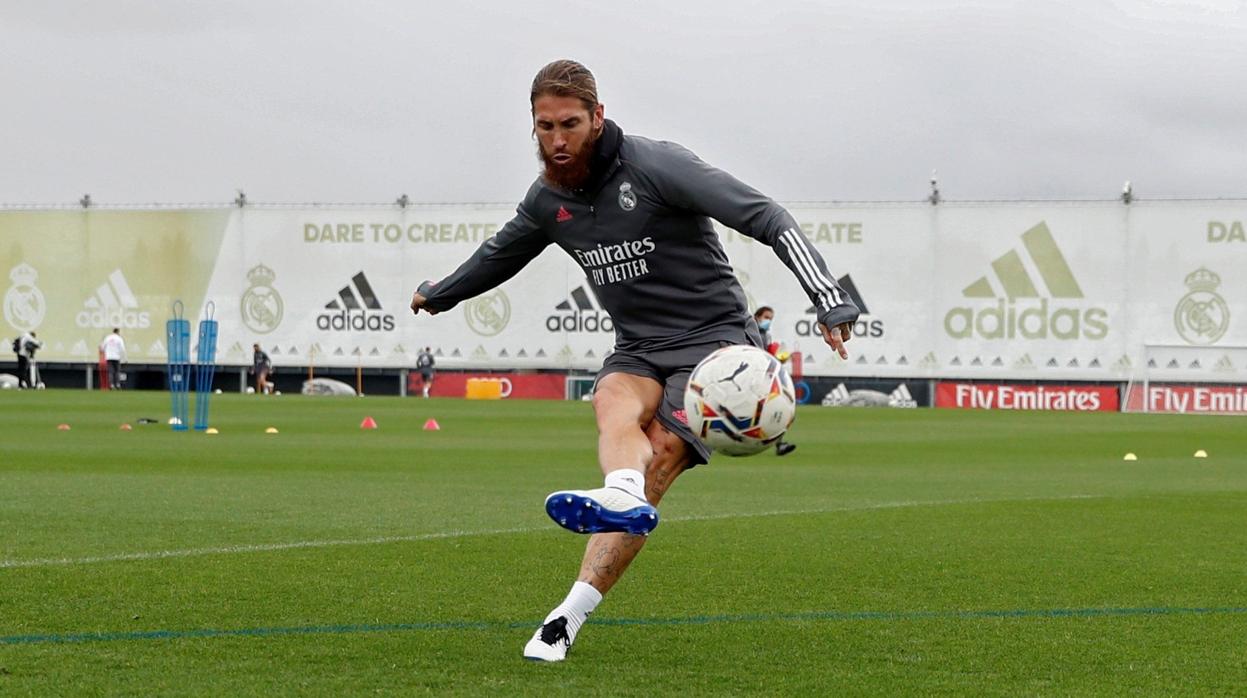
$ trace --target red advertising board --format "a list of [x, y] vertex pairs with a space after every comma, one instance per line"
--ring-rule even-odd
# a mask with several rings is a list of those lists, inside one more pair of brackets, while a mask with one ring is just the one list
[[1247, 414], [1247, 386], [1236, 385], [1149, 384], [1145, 392], [1143, 385], [1132, 385], [1127, 397], [1127, 409], [1134, 411], [1191, 414]]
[[[463, 398], [466, 393], [466, 384], [469, 379], [478, 378], [498, 380], [502, 383], [502, 394], [504, 399], [564, 399], [566, 394], [565, 377], [560, 374], [480, 373], [436, 373], [431, 392], [433, 397], [452, 397]], [[408, 386], [409, 393], [419, 393], [424, 383], [418, 371], [409, 373]]]
[[936, 385], [935, 407], [948, 408], [994, 409], [1016, 410], [1115, 411], [1119, 410], [1119, 397], [1117, 388], [1112, 386], [1083, 386], [1052, 384], [1026, 385], [950, 382], [941, 382]]

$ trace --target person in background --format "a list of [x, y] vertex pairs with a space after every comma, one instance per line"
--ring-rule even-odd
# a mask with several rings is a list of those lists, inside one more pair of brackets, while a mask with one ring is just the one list
[[[754, 312], [754, 318], [763, 336], [763, 344], [767, 352], [779, 359], [782, 363], [786, 363], [790, 357], [787, 352], [780, 352], [779, 343], [773, 341], [770, 332], [774, 317], [774, 310], [768, 306], [761, 306]], [[775, 444], [776, 455], [783, 456], [796, 450], [797, 446], [789, 442], [785, 442], [782, 437]]]
[[106, 336], [100, 346], [108, 367], [108, 382], [110, 389], [116, 390], [121, 388], [120, 363], [125, 360], [126, 354], [125, 343], [121, 336], [119, 328], [113, 328], [112, 333]]
[[435, 361], [431, 351], [431, 347], [425, 347], [419, 354], [417, 358], [416, 365], [417, 369], [420, 373], [422, 380], [422, 392], [424, 398], [429, 398], [431, 389], [435, 375], [434, 367]]
[[259, 344], [255, 343], [253, 346], [253, 371], [256, 383], [256, 392], [262, 394], [272, 394], [272, 385], [268, 379], [271, 372], [272, 365], [270, 357], [264, 352]]
[[38, 385], [37, 368], [34, 360], [36, 351], [42, 347], [42, 343], [38, 340], [33, 330], [24, 334], [15, 341], [14, 349], [17, 355], [19, 388], [32, 388]]

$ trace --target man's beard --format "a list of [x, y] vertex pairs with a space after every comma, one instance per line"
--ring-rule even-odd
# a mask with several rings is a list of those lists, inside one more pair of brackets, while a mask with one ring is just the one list
[[591, 161], [600, 132], [593, 139], [585, 144], [580, 152], [574, 155], [572, 159], [564, 165], [556, 162], [547, 154], [539, 141], [537, 143], [538, 156], [543, 165], [543, 177], [550, 184], [569, 191], [579, 190], [589, 178]]

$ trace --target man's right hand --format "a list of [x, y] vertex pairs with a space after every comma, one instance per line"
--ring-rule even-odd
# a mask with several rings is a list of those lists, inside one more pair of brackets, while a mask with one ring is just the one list
[[426, 308], [424, 308], [427, 298], [418, 291], [413, 293], [413, 298], [410, 306], [413, 312], [413, 314], [418, 315], [421, 310], [432, 315], [436, 315], [438, 311]]

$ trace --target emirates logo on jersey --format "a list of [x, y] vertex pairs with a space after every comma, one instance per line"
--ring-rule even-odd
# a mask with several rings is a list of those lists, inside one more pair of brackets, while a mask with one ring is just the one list
[[650, 270], [645, 257], [656, 250], [657, 246], [652, 236], [648, 236], [642, 239], [625, 241], [617, 244], [599, 244], [588, 250], [572, 249], [571, 253], [586, 271], [593, 284], [599, 287], [649, 274]]

